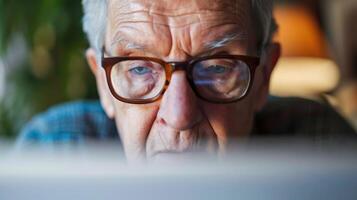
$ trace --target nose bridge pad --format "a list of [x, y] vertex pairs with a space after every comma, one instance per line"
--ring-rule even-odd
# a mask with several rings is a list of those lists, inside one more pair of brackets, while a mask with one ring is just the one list
[[163, 90], [162, 95], [168, 90], [173, 74], [176, 71], [184, 71], [185, 73], [186, 81], [187, 81], [190, 88], [195, 93], [193, 86], [190, 80], [189, 79], [189, 75], [187, 74], [189, 70], [187, 70], [189, 66], [189, 62], [185, 61], [187, 62], [167, 62], [166, 65], [165, 69], [167, 78], [166, 77], [165, 85]]
[[165, 71], [166, 75], [165, 85], [164, 88], [164, 92], [167, 91], [168, 88], [172, 77], [173, 72], [175, 71], [174, 66], [170, 65], [172, 64], [166, 63]]
[[169, 63], [170, 67], [171, 65], [173, 69], [172, 74], [175, 71], [185, 71], [186, 79], [192, 91], [197, 95], [197, 93], [191, 76], [189, 66], [190, 68], [190, 62], [188, 61], [184, 62], [173, 62]]
[[[168, 89], [172, 76], [175, 71], [187, 71], [186, 68], [188, 65], [188, 63], [186, 62], [168, 62], [166, 65], [166, 74], [167, 78], [165, 84], [164, 90], [166, 91]], [[186, 77], [188, 76], [186, 73]]]

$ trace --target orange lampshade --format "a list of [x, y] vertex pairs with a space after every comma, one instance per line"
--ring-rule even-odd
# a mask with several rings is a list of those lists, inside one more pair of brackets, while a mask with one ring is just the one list
[[328, 52], [327, 54], [325, 39], [316, 19], [314, 15], [306, 8], [302, 6], [290, 5], [277, 5], [274, 14], [278, 24], [279, 28], [278, 32], [274, 39], [282, 44], [282, 56], [291, 56], [314, 57], [320, 57], [324, 58], [328, 57]]

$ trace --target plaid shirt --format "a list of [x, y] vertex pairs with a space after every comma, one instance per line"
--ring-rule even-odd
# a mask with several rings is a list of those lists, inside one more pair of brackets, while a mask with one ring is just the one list
[[53, 107], [46, 112], [40, 114], [27, 123], [22, 130], [18, 139], [18, 144], [31, 143], [54, 143], [73, 142], [78, 143], [90, 139], [102, 140], [116, 138], [118, 137], [114, 121], [107, 118], [107, 117], [98, 101], [80, 101], [78, 102], [72, 102]]
[[[283, 98], [271, 97], [265, 107], [261, 112], [256, 114], [255, 123], [252, 134], [252, 138], [273, 137], [306, 138], [316, 144], [340, 143], [347, 141], [357, 141], [357, 136], [355, 131], [341, 116], [328, 106], [318, 103], [306, 100], [295, 98]], [[46, 112], [34, 117], [22, 130], [18, 139], [17, 144], [21, 146], [26, 144], [41, 143], [80, 143], [87, 140], [109, 140], [116, 139], [119, 141], [117, 132], [115, 122], [107, 117], [98, 101], [81, 101], [60, 105], [52, 108]]]

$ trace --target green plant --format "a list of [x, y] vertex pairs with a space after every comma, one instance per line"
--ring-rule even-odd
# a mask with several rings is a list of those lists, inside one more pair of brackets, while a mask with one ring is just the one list
[[[26, 1], [14, 0], [5, 2], [0, 0], [0, 57], [5, 59], [7, 71], [5, 95], [3, 99], [0, 99], [0, 136], [13, 137], [17, 134], [25, 122], [29, 120], [33, 115], [46, 109], [50, 106], [61, 102], [85, 98], [97, 98], [95, 83], [84, 59], [84, 53], [87, 43], [81, 27], [82, 10], [80, 1], [64, 0], [38, 0]], [[22, 39], [25, 50], [25, 55], [15, 55], [18, 53], [17, 49], [19, 44], [10, 42], [19, 37]], [[19, 57], [15, 62], [11, 62], [11, 58], [16, 58]]]

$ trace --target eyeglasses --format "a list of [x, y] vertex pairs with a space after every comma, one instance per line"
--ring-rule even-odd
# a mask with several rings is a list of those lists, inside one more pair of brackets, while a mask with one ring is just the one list
[[195, 94], [200, 98], [209, 102], [221, 104], [235, 102], [241, 100], [248, 94], [253, 82], [255, 71], [259, 64], [260, 58], [240, 55], [216, 55], [198, 58], [183, 62], [166, 62], [158, 58], [146, 57], [104, 57], [105, 50], [103, 46], [102, 53], [102, 66], [105, 70], [109, 88], [113, 96], [120, 101], [133, 104], [142, 104], [151, 103], [162, 97], [169, 84], [174, 71], [182, 70], [186, 72], [187, 79]]

